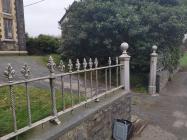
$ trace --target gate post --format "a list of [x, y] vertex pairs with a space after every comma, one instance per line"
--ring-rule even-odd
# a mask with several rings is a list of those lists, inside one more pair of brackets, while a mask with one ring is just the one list
[[152, 47], [153, 53], [151, 53], [150, 69], [149, 84], [149, 94], [154, 95], [156, 94], [156, 78], [157, 66], [157, 62], [158, 54], [156, 53], [157, 49], [157, 46], [155, 45]]
[[119, 57], [120, 59], [120, 64], [122, 64], [120, 71], [120, 79], [121, 85], [125, 86], [124, 87], [124, 90], [129, 91], [130, 91], [130, 63], [129, 65], [130, 61], [130, 57], [127, 53], [127, 51], [129, 47], [128, 43], [125, 42], [121, 44], [121, 49], [123, 52], [121, 56]]

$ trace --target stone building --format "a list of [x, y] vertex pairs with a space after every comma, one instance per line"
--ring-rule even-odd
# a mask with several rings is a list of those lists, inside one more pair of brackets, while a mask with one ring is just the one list
[[4, 54], [6, 52], [13, 53], [17, 52], [18, 53], [26, 53], [25, 50], [25, 30], [24, 15], [23, 0], [0, 0], [0, 54]]

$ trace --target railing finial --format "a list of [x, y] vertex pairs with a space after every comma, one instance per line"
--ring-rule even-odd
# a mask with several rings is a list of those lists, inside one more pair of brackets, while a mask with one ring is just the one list
[[5, 71], [4, 70], [4, 74], [9, 81], [10, 82], [12, 82], [13, 78], [14, 80], [15, 75], [15, 71], [11, 65], [10, 63], [9, 63]]
[[69, 72], [72, 72], [73, 66], [72, 61], [73, 60], [69, 59], [68, 68], [69, 66]]
[[60, 60], [59, 69], [62, 73], [63, 72], [65, 71], [65, 66], [63, 60]]
[[129, 44], [125, 42], [121, 44], [121, 49], [123, 52], [123, 54], [127, 54], [127, 51], [129, 47]]
[[89, 60], [89, 66], [91, 70], [93, 67], [93, 63], [91, 57]]
[[79, 59], [77, 59], [76, 62], [76, 67], [77, 71], [79, 71], [81, 66]]
[[110, 67], [112, 63], [111, 58], [112, 57], [109, 57], [108, 62], [108, 63]]
[[86, 59], [84, 57], [83, 64], [84, 70], [88, 69], [87, 68], [87, 64], [88, 66]]
[[96, 69], [98, 66], [98, 59], [96, 57], [94, 63]]
[[55, 63], [52, 57], [53, 56], [50, 56], [48, 62], [47, 66], [51, 74], [53, 74], [55, 71], [56, 64]]
[[31, 69], [29, 65], [28, 64], [24, 64], [24, 66], [23, 66], [21, 71], [22, 75], [26, 78], [24, 79], [28, 79], [30, 77], [31, 73]]

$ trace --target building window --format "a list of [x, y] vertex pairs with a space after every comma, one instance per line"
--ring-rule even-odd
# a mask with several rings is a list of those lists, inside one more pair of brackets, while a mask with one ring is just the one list
[[5, 13], [9, 13], [10, 15], [11, 11], [11, 0], [2, 0], [3, 5], [2, 3], [3, 7], [3, 12]]
[[13, 39], [13, 29], [12, 24], [13, 26], [13, 21], [10, 19], [4, 19], [4, 31], [5, 39]]

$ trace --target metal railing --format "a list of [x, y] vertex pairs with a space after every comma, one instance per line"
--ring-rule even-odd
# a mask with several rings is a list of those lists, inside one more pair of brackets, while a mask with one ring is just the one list
[[[119, 64], [118, 58], [115, 59], [115, 63], [113, 66], [111, 58], [108, 59], [108, 65], [106, 66], [98, 67], [99, 63], [96, 57], [94, 61], [90, 58], [88, 63], [85, 58], [82, 63], [82, 66], [78, 58], [74, 65], [70, 59], [67, 68], [61, 60], [60, 63], [57, 67], [53, 59], [50, 55], [48, 62], [47, 67], [49, 71], [49, 75], [47, 76], [35, 78], [31, 78], [31, 69], [29, 65], [25, 64], [24, 65], [21, 70], [24, 79], [19, 81], [15, 80], [15, 71], [10, 63], [4, 73], [9, 82], [0, 84], [0, 88], [8, 87], [9, 96], [10, 100], [10, 106], [12, 114], [13, 128], [13, 132], [1, 137], [0, 140], [12, 138], [21, 134], [31, 129], [48, 121], [51, 121], [57, 124], [60, 124], [59, 116], [76, 108], [87, 104], [92, 101], [98, 102], [100, 97], [124, 87], [123, 85], [120, 85], [119, 76], [120, 78], [120, 70], [122, 66], [124, 69], [124, 64]], [[51, 108], [51, 115], [50, 115], [34, 122], [32, 119], [32, 113], [31, 94], [33, 94], [29, 92], [29, 86], [35, 82], [40, 81], [46, 82], [44, 81], [49, 80], [50, 93], [51, 100], [50, 98]], [[25, 96], [26, 101], [27, 119], [28, 120], [27, 125], [21, 128], [18, 128], [18, 125], [16, 112], [17, 108], [16, 103], [16, 92], [14, 88], [19, 85], [24, 85], [25, 93], [21, 96]], [[57, 88], [56, 83], [60, 81], [60, 85], [58, 88], [61, 92], [61, 97], [62, 103], [61, 110], [57, 109], [57, 102], [56, 92]], [[69, 85], [68, 92], [71, 98], [71, 102], [70, 106], [66, 108], [64, 99], [65, 91], [65, 83]], [[73, 97], [76, 93], [78, 98], [78, 103], [74, 103]], [[72, 85], [77, 84], [76, 89]], [[102, 79], [99, 77], [103, 77], [102, 83], [100, 80]], [[68, 82], [65, 78], [68, 77]], [[56, 72], [58, 68], [58, 74]], [[68, 71], [64, 71], [68, 69]]]
[[165, 63], [164, 59], [165, 59], [163, 54], [158, 54], [157, 63], [157, 72], [163, 71], [165, 68], [165, 64], [164, 61]]

